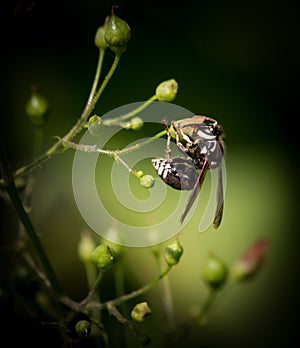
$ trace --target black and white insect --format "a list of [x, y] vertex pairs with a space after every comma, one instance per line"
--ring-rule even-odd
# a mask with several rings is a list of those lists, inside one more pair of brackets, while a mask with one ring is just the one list
[[[224, 145], [222, 137], [222, 129], [216, 120], [205, 116], [193, 116], [193, 117], [171, 122], [171, 127], [164, 121], [168, 136], [166, 158], [158, 158], [152, 159], [152, 163], [160, 178], [168, 185], [178, 190], [192, 190], [185, 209], [180, 219], [182, 224], [197, 197], [206, 175], [209, 169], [218, 169], [218, 175], [217, 202], [213, 226], [218, 228], [222, 220], [224, 201], [224, 196], [222, 172], [222, 163], [224, 152]], [[171, 158], [170, 142], [171, 140], [171, 134], [175, 138], [177, 147], [188, 156], [185, 158], [178, 157]]]

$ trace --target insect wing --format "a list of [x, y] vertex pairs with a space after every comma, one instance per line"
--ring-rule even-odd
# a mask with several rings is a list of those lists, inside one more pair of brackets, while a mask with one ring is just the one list
[[223, 215], [224, 201], [224, 194], [223, 181], [222, 168], [221, 165], [218, 169], [218, 181], [217, 200], [217, 207], [215, 216], [213, 224], [214, 228], [217, 229], [221, 223]]
[[212, 225], [217, 230], [222, 221], [224, 204], [224, 200], [226, 184], [226, 168], [223, 160], [218, 167], [210, 170], [211, 178], [211, 184], [210, 197], [204, 213], [201, 220], [199, 227], [199, 232], [203, 232]]
[[207, 160], [205, 160], [196, 181], [192, 191], [189, 197], [185, 210], [180, 219], [180, 220], [181, 225], [186, 217], [199, 193], [204, 180], [207, 172], [209, 168], [209, 165]]

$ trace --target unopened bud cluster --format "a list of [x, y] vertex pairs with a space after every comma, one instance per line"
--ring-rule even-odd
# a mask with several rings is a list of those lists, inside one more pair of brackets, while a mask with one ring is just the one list
[[79, 337], [83, 337], [81, 338], [88, 337], [90, 335], [91, 329], [91, 325], [89, 321], [85, 320], [81, 320], [77, 322], [75, 326], [75, 330]]
[[107, 42], [106, 42], [104, 37], [105, 37], [106, 26], [106, 22], [103, 26], [101, 26], [97, 29], [94, 41], [96, 46], [100, 49], [101, 49], [105, 50], [108, 46]]
[[92, 259], [95, 264], [100, 271], [106, 271], [112, 267], [116, 262], [117, 258], [117, 254], [116, 253], [110, 246], [101, 244], [93, 251], [92, 255]]
[[81, 238], [78, 244], [78, 255], [80, 260], [84, 263], [91, 263], [92, 261], [92, 254], [96, 246], [94, 239], [92, 237], [89, 232], [85, 231], [81, 234]]
[[174, 100], [177, 94], [178, 90], [178, 84], [175, 79], [170, 79], [159, 84], [156, 89], [156, 97], [158, 101], [165, 102], [170, 102]]
[[152, 175], [147, 174], [142, 176], [141, 176], [140, 180], [140, 184], [142, 187], [149, 188], [153, 187], [154, 183], [154, 179]]
[[206, 262], [205, 266], [204, 266], [202, 274], [202, 278], [207, 285], [213, 290], [219, 289], [225, 283], [227, 279], [228, 271], [227, 267], [224, 262], [219, 259], [219, 258], [212, 254], [211, 254]]
[[127, 129], [138, 130], [142, 128], [144, 123], [142, 119], [142, 118], [138, 117], [133, 117], [130, 121], [126, 122], [122, 122], [121, 125], [123, 128]]
[[178, 239], [175, 239], [175, 241], [167, 246], [164, 251], [164, 258], [166, 262], [169, 266], [173, 266], [179, 263], [181, 257], [183, 253], [183, 248], [180, 243]]
[[131, 312], [131, 318], [136, 321], [138, 322], [142, 322], [144, 321], [151, 316], [152, 312], [147, 302], [142, 302], [135, 305]]
[[48, 110], [48, 103], [46, 99], [46, 98], [39, 94], [35, 91], [33, 91], [30, 97], [25, 106], [25, 111], [31, 123], [35, 126], [40, 126], [44, 124], [45, 122], [46, 115]]
[[253, 243], [245, 252], [234, 265], [231, 273], [233, 278], [238, 281], [242, 281], [247, 280], [251, 278], [258, 273], [258, 271], [262, 268], [264, 261], [266, 252], [269, 246], [268, 241], [264, 239], [260, 239]]
[[127, 22], [120, 18], [112, 11], [112, 15], [107, 18], [105, 23], [103, 26], [99, 27], [96, 33], [95, 38], [95, 42], [96, 46], [100, 49], [106, 49], [108, 46], [116, 55], [120, 55], [126, 51], [129, 42], [131, 37], [131, 30]]
[[99, 136], [101, 133], [103, 129], [102, 120], [98, 115], [95, 115], [91, 116], [88, 122], [88, 131], [89, 131], [91, 135], [95, 136]]

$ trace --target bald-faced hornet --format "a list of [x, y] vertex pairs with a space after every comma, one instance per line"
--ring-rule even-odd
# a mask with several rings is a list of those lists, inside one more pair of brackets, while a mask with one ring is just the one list
[[[224, 151], [224, 144], [222, 140], [222, 129], [216, 120], [205, 116], [193, 116], [193, 117], [171, 122], [171, 127], [164, 121], [168, 137], [166, 158], [160, 158], [152, 159], [153, 165], [158, 174], [165, 183], [177, 190], [192, 190], [185, 209], [180, 219], [180, 223], [182, 223], [190, 210], [200, 190], [208, 170], [211, 169], [218, 169], [218, 175], [217, 204], [213, 224], [215, 228], [218, 228], [221, 222], [223, 213], [223, 194], [222, 162]], [[170, 145], [171, 135], [175, 138], [177, 147], [189, 157], [186, 158], [171, 158], [171, 154]]]

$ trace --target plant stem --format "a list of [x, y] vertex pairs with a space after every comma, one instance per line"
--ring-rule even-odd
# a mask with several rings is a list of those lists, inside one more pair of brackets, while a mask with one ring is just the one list
[[[162, 279], [161, 285], [160, 283], [162, 306], [166, 317], [167, 323], [170, 329], [174, 326], [174, 322], [173, 320], [174, 316], [173, 309], [173, 301], [170, 283], [170, 279], [168, 275]], [[156, 260], [159, 271], [161, 272], [161, 264], [160, 260], [159, 255], [155, 255]]]
[[44, 135], [44, 131], [43, 127], [36, 127], [34, 131], [34, 140], [33, 151], [33, 155], [34, 157], [39, 156], [42, 150], [42, 147]]
[[[33, 173], [29, 174], [23, 198], [23, 206], [27, 212], [30, 208], [30, 202], [34, 186], [35, 181], [35, 177]], [[33, 158], [40, 155], [42, 147], [43, 139], [44, 132], [43, 127], [35, 127], [34, 132], [33, 156]]]
[[120, 163], [132, 174], [138, 177], [137, 172], [138, 171], [136, 171], [129, 166], [119, 155], [115, 155], [114, 157], [116, 161]]
[[92, 289], [95, 282], [97, 278], [96, 271], [94, 263], [89, 262], [85, 262], [84, 265], [87, 281], [89, 291], [90, 290]]
[[107, 308], [110, 314], [112, 314], [120, 323], [129, 328], [132, 333], [139, 338], [142, 345], [147, 345], [150, 341], [149, 337], [139, 332], [132, 323], [131, 321], [126, 318], [118, 311], [116, 307], [110, 304]]
[[128, 147], [124, 148], [120, 150], [107, 150], [99, 148], [95, 145], [91, 145], [79, 144], [72, 142], [68, 140], [62, 140], [62, 142], [65, 147], [84, 152], [89, 153], [98, 153], [105, 154], [109, 156], [116, 156], [134, 151], [140, 149], [145, 146], [151, 143], [157, 139], [163, 136], [167, 133], [165, 129], [152, 137]]
[[[211, 307], [214, 301], [218, 291], [211, 289], [206, 299], [201, 308], [198, 312], [193, 314], [187, 318], [184, 322], [182, 322], [174, 327], [172, 329], [167, 335], [163, 347], [169, 347], [174, 345], [182, 347], [185, 345], [187, 338], [191, 333], [193, 327], [198, 326], [203, 326], [205, 324], [206, 318]], [[197, 330], [200, 328], [198, 327]]]
[[215, 290], [210, 290], [210, 291], [200, 311], [194, 318], [195, 322], [196, 322], [200, 325], [202, 325], [204, 324], [208, 313], [216, 297], [217, 291]]
[[87, 301], [93, 297], [97, 290], [102, 280], [103, 276], [103, 272], [101, 271], [99, 271], [96, 279], [93, 286], [92, 287], [86, 299], [87, 299]]
[[89, 109], [90, 108], [96, 93], [97, 86], [99, 82], [101, 72], [103, 64], [105, 54], [106, 50], [100, 48], [99, 51], [99, 56], [98, 60], [97, 67], [93, 83], [88, 100], [84, 110], [81, 116], [81, 118], [85, 118], [86, 113], [88, 113]]
[[[106, 86], [111, 78], [119, 63], [121, 56], [120, 54], [116, 54], [112, 65], [108, 73], [105, 77], [100, 87], [91, 104], [91, 111], [95, 106], [103, 92]], [[84, 116], [85, 120], [87, 119]]]
[[[85, 123], [90, 115], [108, 83], [112, 76], [120, 60], [120, 55], [116, 55], [113, 63], [109, 71], [101, 85], [96, 95], [95, 94], [96, 88], [98, 84], [103, 63], [104, 55], [105, 51], [100, 50], [98, 62], [93, 84], [87, 103], [80, 117], [75, 124], [63, 138], [61, 138], [55, 143], [43, 154], [39, 157], [35, 159], [30, 163], [16, 170], [13, 175], [14, 178], [29, 172], [38, 166], [41, 165], [49, 159], [55, 154], [64, 149], [63, 146], [63, 142], [71, 140], [76, 136], [76, 134], [82, 130]], [[3, 185], [2, 179], [0, 183], [2, 187]]]
[[124, 294], [125, 290], [125, 286], [124, 281], [125, 277], [124, 270], [124, 262], [118, 262], [114, 268], [114, 276], [115, 292], [117, 297], [121, 296]]
[[111, 119], [107, 119], [103, 121], [103, 124], [106, 126], [120, 125], [121, 122], [127, 119], [131, 118], [142, 111], [143, 110], [150, 104], [157, 99], [156, 95], [154, 95], [151, 97], [141, 105], [137, 108], [126, 114], [120, 116], [116, 118]]
[[48, 279], [50, 283], [52, 289], [54, 293], [58, 299], [62, 296], [63, 292], [49, 261], [40, 242], [39, 238], [38, 238], [33, 225], [29, 217], [24, 208], [17, 191], [6, 155], [4, 148], [2, 144], [0, 144], [0, 167], [7, 192], [13, 204], [24, 227], [37, 253], [45, 271]]
[[147, 292], [160, 282], [160, 280], [164, 278], [169, 272], [171, 270], [172, 266], [167, 266], [166, 268], [159, 276], [143, 287], [132, 292], [128, 294], [126, 294], [112, 300], [102, 303], [92, 303], [87, 304], [86, 308], [92, 308], [101, 310], [110, 306], [114, 307], [139, 296], [142, 295]]

